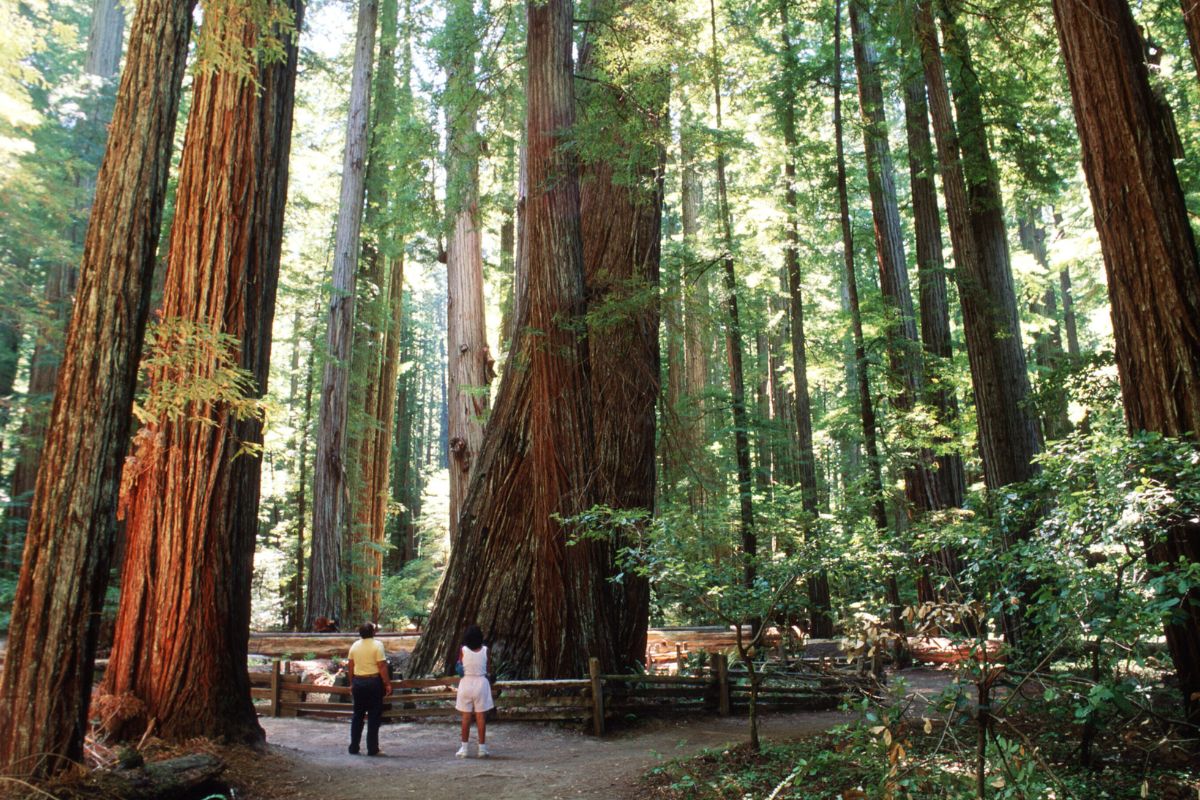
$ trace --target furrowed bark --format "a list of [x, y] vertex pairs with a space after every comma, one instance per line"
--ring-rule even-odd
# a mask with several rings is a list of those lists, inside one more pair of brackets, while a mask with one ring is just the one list
[[[186, 415], [154, 421], [137, 432], [137, 447], [125, 464], [122, 502], [128, 539], [114, 645], [104, 687], [112, 695], [131, 694], [144, 702], [144, 713], [117, 726], [115, 733], [135, 736], [152, 718], [158, 736], [176, 741], [200, 735], [237, 743], [262, 741], [244, 665], [248, 650], [253, 562], [257, 532], [261, 455], [242, 448], [263, 443], [261, 421], [235, 417], [226, 404], [196, 400]], [[257, 397], [265, 395], [283, 228], [297, 53], [290, 31], [280, 31], [288, 52], [283, 62], [261, 68], [251, 77], [220, 68], [197, 75], [183, 151], [161, 316], [164, 322], [176, 321], [236, 338], [236, 352], [190, 351], [185, 330], [179, 340], [160, 336], [159, 348], [181, 346], [181, 358], [150, 373], [150, 393], [165, 385], [211, 376], [230, 360], [252, 374]], [[210, 13], [205, 24], [220, 25], [224, 36], [250, 50], [262, 35], [244, 7], [234, 4]], [[298, 30], [303, 7], [293, 6]]]
[[128, 439], [132, 402], [145, 325], [191, 21], [192, 4], [186, 1], [147, 0], [138, 7], [131, 26], [130, 43], [84, 247], [78, 290], [59, 374], [27, 530], [25, 556], [15, 595], [6, 662], [21, 669], [6, 669], [0, 679], [0, 766], [6, 774], [43, 777], [82, 759], [99, 617], [109, 573], [120, 471]]
[[[1149, 431], [1196, 440], [1200, 432], [1200, 261], [1169, 143], [1155, 132], [1161, 131], [1159, 106], [1152, 94], [1137, 27], [1125, 0], [1054, 1], [1053, 8], [1069, 80], [1086, 175], [1105, 262], [1124, 407], [1130, 431]], [[1192, 588], [1166, 626], [1166, 638], [1177, 673], [1187, 722], [1200, 726], [1200, 591]], [[1180, 520], [1146, 542], [1151, 564], [1163, 571], [1200, 562], [1200, 527], [1193, 521]]]

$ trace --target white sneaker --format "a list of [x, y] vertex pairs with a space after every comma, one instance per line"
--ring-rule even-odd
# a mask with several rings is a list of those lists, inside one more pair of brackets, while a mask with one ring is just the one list
[[468, 757], [468, 743], [462, 743], [460, 747], [455, 754], [455, 758], [464, 758]]
[[487, 758], [490, 754], [488, 748], [486, 744], [480, 744], [478, 747], [478, 754], [477, 754], [479, 758]]

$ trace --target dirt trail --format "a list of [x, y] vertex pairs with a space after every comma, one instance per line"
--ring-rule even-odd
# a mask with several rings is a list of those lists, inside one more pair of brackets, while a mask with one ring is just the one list
[[[347, 753], [348, 723], [305, 719], [262, 719], [271, 754], [234, 770], [241, 779], [250, 779], [250, 795], [256, 795], [254, 784], [263, 781], [271, 786], [270, 797], [303, 800], [356, 800], [363, 797], [450, 800], [473, 797], [489, 800], [555, 800], [559, 798], [632, 798], [632, 784], [642, 772], [660, 762], [692, 754], [706, 748], [746, 741], [746, 719], [710, 717], [647, 721], [630, 730], [622, 731], [597, 739], [576, 730], [539, 723], [498, 722], [488, 727], [490, 758], [454, 759], [458, 743], [457, 725], [445, 723], [400, 723], [383, 726], [381, 736], [382, 757], [351, 756]], [[848, 719], [844, 714], [832, 713], [773, 714], [763, 720], [762, 733], [766, 739], [783, 739], [821, 732]]]
[[[386, 724], [381, 733], [382, 757], [351, 756], [347, 752], [349, 723], [308, 719], [262, 718], [270, 753], [237, 760], [230, 771], [250, 790], [239, 797], [299, 800], [357, 800], [364, 797], [433, 800], [461, 800], [466, 797], [488, 800], [554, 800], [572, 798], [637, 799], [636, 778], [657, 763], [694, 754], [700, 750], [747, 741], [747, 723], [744, 717], [707, 717], [647, 720], [597, 739], [577, 728], [544, 723], [496, 722], [487, 728], [491, 758], [457, 760], [458, 725], [447, 721]], [[771, 714], [761, 720], [763, 738], [781, 740], [820, 733], [853, 718], [840, 712]], [[946, 686], [951, 676], [943, 671], [921, 668], [903, 671], [910, 691], [928, 699]]]

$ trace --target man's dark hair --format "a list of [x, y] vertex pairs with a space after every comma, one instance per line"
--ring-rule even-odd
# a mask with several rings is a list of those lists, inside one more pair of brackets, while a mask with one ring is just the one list
[[360, 626], [358, 632], [361, 638], [373, 638], [376, 629], [374, 623], [367, 622]]
[[484, 645], [484, 638], [481, 629], [476, 625], [470, 625], [467, 629], [464, 635], [463, 644], [473, 651], [477, 651]]

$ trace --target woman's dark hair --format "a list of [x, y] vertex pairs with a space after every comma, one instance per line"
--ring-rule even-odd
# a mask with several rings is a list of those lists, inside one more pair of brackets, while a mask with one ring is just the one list
[[373, 638], [375, 631], [375, 624], [368, 622], [360, 626], [358, 630], [360, 638]]
[[476, 625], [470, 625], [467, 629], [464, 635], [463, 644], [473, 651], [477, 651], [484, 645], [484, 638], [481, 629]]

